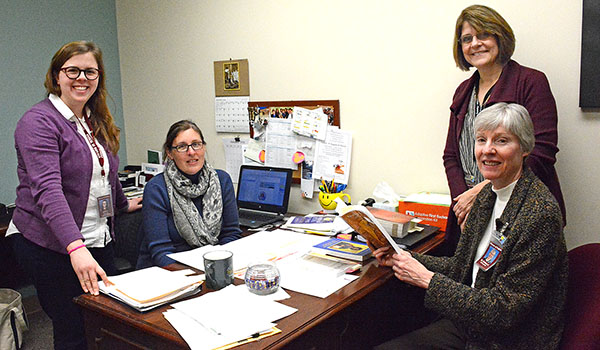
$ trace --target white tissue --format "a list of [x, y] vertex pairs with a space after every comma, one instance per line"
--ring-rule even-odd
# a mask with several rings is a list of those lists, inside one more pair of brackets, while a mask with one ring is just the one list
[[378, 183], [373, 191], [373, 195], [377, 200], [379, 202], [383, 202], [387, 201], [389, 203], [394, 203], [397, 205], [398, 201], [403, 197], [397, 194], [396, 194], [394, 190], [385, 182]]

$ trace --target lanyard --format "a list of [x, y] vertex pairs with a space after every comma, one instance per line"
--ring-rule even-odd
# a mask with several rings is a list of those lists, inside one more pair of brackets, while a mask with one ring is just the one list
[[77, 116], [76, 118], [83, 130], [86, 137], [91, 145], [94, 152], [96, 154], [99, 161], [99, 165], [101, 166], [101, 176], [103, 177], [105, 176], [104, 163], [104, 157], [95, 140], [95, 136], [87, 115], [84, 114], [84, 118], [88, 127], [91, 132], [91, 135], [81, 122]]

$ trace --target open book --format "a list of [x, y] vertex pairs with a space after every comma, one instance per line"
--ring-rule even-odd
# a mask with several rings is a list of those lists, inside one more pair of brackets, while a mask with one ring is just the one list
[[337, 210], [342, 219], [373, 246], [377, 249], [386, 246], [391, 246], [400, 255], [401, 249], [385, 229], [366, 207], [359, 205], [343, 206], [338, 202]]
[[205, 275], [186, 276], [186, 274], [195, 273], [191, 270], [173, 271], [166, 270], [155, 266], [144, 269], [131, 272], [116, 276], [109, 277], [111, 284], [107, 285], [102, 281], [98, 282], [100, 291], [140, 311], [146, 311], [159, 306], [198, 292]]

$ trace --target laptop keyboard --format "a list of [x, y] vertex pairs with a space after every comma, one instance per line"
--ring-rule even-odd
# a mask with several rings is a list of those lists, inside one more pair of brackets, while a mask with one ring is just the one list
[[260, 221], [267, 221], [271, 220], [276, 216], [268, 214], [257, 212], [239, 211], [239, 218], [242, 219]]

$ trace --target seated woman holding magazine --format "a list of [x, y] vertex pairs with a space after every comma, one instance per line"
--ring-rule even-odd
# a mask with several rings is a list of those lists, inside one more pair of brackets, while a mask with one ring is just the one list
[[567, 282], [567, 254], [562, 228], [561, 210], [553, 195], [524, 163], [533, 148], [535, 140], [532, 121], [526, 109], [518, 104], [497, 103], [481, 112], [475, 120], [474, 127], [476, 162], [483, 176], [490, 181], [478, 194], [468, 217], [455, 254], [451, 257], [434, 257], [403, 251], [398, 255], [386, 247], [373, 251], [380, 265], [392, 267], [396, 278], [409, 284], [425, 289], [424, 306], [435, 313], [438, 318], [427, 326], [380, 345], [376, 349], [430, 349], [434, 348], [457, 349], [493, 348], [528, 349], [557, 349], [561, 339]]
[[164, 173], [154, 177], [146, 184], [144, 192], [143, 218], [142, 227], [143, 233], [137, 265], [138, 269], [155, 265], [163, 266], [176, 262], [166, 255], [207, 245], [224, 244], [241, 238], [241, 232], [238, 221], [238, 212], [234, 189], [230, 176], [223, 170], [215, 169], [205, 161], [206, 145], [201, 131], [196, 124], [188, 120], [181, 120], [172, 125], [169, 130], [163, 147], [163, 151], [167, 160]]

